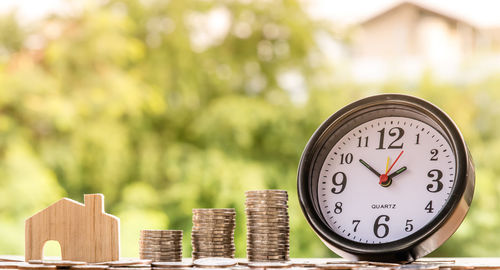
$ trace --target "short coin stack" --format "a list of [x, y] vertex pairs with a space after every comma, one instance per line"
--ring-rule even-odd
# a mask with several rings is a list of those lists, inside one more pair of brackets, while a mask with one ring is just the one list
[[182, 260], [182, 238], [183, 234], [181, 230], [142, 230], [140, 237], [140, 258], [150, 260], [154, 262], [177, 262]]
[[287, 192], [283, 190], [257, 190], [255, 191], [247, 191], [246, 194], [247, 236], [247, 256], [249, 261], [254, 262], [266, 262], [289, 261], [289, 227], [288, 204], [287, 206], [288, 197]]
[[192, 257], [195, 259], [210, 257], [217, 257], [234, 258], [235, 245], [234, 244], [235, 215], [235, 209], [231, 208], [215, 209], [205, 208], [207, 209], [192, 209], [193, 215], [192, 219], [193, 223], [192, 232]]

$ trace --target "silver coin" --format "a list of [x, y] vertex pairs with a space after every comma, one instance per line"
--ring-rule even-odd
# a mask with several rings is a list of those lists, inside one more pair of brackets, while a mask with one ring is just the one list
[[191, 243], [194, 244], [214, 243], [219, 244], [233, 244], [234, 242], [234, 240], [233, 239], [223, 240], [219, 239], [203, 238], [194, 238], [196, 239], [192, 239]]
[[293, 265], [291, 263], [287, 262], [253, 262], [248, 264], [248, 266], [252, 268], [289, 268]]
[[102, 264], [112, 266], [130, 266], [142, 264], [150, 264], [151, 262], [150, 260], [134, 259], [124, 259], [126, 260], [113, 261], [97, 263], [94, 264]]
[[250, 222], [247, 224], [247, 228], [263, 229], [267, 229], [274, 228], [277, 230], [289, 229], [290, 228], [289, 224], [283, 223], [279, 223], [261, 222]]
[[224, 245], [226, 246], [214, 245], [209, 244], [205, 245], [197, 244], [193, 246], [196, 247], [194, 248], [201, 250], [201, 249], [206, 250], [226, 250], [235, 249], [235, 246], [233, 245]]
[[141, 240], [159, 241], [175, 241], [182, 240], [183, 236], [182, 235], [178, 236], [144, 236], [142, 235], [138, 238]]
[[182, 258], [182, 254], [149, 254], [139, 253], [139, 254], [141, 258], [154, 259], [164, 259], [166, 260], [176, 258]]
[[182, 248], [156, 248], [144, 247], [140, 247], [140, 249], [138, 250], [145, 252], [177, 252], [182, 251]]
[[165, 235], [157, 234], [152, 234], [142, 233], [141, 232], [140, 237], [145, 238], [166, 238], [164, 239], [174, 238], [172, 239], [182, 238], [183, 234], [169, 234], [171, 235], [163, 234]]
[[207, 233], [219, 232], [220, 233], [231, 233], [234, 231], [235, 227], [233, 226], [225, 228], [220, 226], [216, 227], [193, 227], [192, 232]]
[[181, 256], [182, 254], [182, 252], [149, 252], [145, 251], [145, 252], [140, 251], [139, 254], [145, 256], [161, 256], [165, 257], [172, 256]]
[[275, 240], [289, 239], [289, 235], [288, 233], [278, 232], [273, 232], [269, 233], [259, 233], [247, 234], [247, 240], [253, 240], [251, 239], [261, 240], [271, 239], [269, 240], [277, 239]]
[[232, 253], [236, 250], [233, 248], [216, 249], [212, 248], [195, 248], [194, 247], [193, 252], [198, 253], [219, 253], [221, 254]]
[[233, 254], [235, 251], [235, 249], [230, 248], [228, 249], [193, 249], [193, 252], [198, 253], [202, 253], [219, 254]]
[[[206, 250], [202, 251], [198, 251], [194, 250], [193, 252], [192, 250], [192, 255], [212, 255], [215, 257], [221, 257], [221, 256], [229, 254], [230, 255], [234, 255], [234, 251], [208, 251]], [[235, 256], [230, 256], [233, 257]]]
[[284, 257], [280, 256], [281, 257], [254, 257], [250, 258], [249, 256], [248, 260], [251, 262], [281, 262], [288, 261], [289, 259], [288, 257]]
[[289, 207], [287, 201], [282, 201], [278, 202], [274, 200], [267, 200], [257, 201], [248, 201], [248, 199], [245, 203], [245, 209], [252, 208], [259, 208], [272, 207], [282, 209], [288, 209]]
[[182, 257], [168, 257], [164, 258], [158, 257], [154, 257], [150, 258], [152, 261], [153, 262], [180, 262], [182, 261]]
[[246, 217], [248, 218], [255, 219], [288, 219], [290, 218], [288, 214], [286, 213], [279, 213], [273, 212], [275, 213], [269, 212], [251, 212], [251, 211], [247, 209]]
[[161, 251], [166, 250], [164, 251], [177, 250], [182, 250], [182, 246], [180, 245], [159, 245], [139, 245], [140, 250], [154, 250]]
[[280, 218], [289, 219], [289, 216], [287, 212], [285, 211], [280, 212], [274, 211], [275, 212], [263, 211], [255, 211], [249, 208], [247, 208], [246, 211], [246, 217], [249, 218]]
[[247, 210], [246, 214], [247, 218], [256, 218], [254, 219], [263, 218], [280, 218], [289, 219], [289, 215], [284, 211], [280, 212], [276, 211], [257, 211], [247, 208]]
[[254, 215], [250, 215], [246, 217], [247, 223], [252, 222], [267, 222], [284, 223], [288, 223], [289, 221], [289, 217], [285, 216], [272, 216], [264, 215], [260, 216]]
[[235, 226], [234, 224], [216, 224], [218, 225], [210, 224], [194, 224], [192, 228], [192, 231], [209, 232], [214, 231], [218, 231], [231, 232], [234, 230]]
[[237, 218], [236, 217], [235, 215], [226, 215], [208, 214], [195, 214], [192, 216], [192, 220], [195, 221], [202, 221], [204, 217], [205, 218], [208, 220], [216, 220], [229, 221], [233, 221]]
[[245, 205], [247, 209], [268, 209], [281, 211], [285, 210], [285, 212], [288, 208], [288, 205], [284, 204], [285, 205], [280, 205], [272, 203], [260, 204], [256, 204], [246, 203]]
[[287, 247], [277, 247], [273, 248], [267, 247], [251, 247], [247, 248], [247, 253], [249, 253], [253, 255], [266, 255], [264, 256], [276, 255], [287, 254], [289, 250]]
[[81, 265], [71, 266], [71, 269], [79, 270], [77, 269], [86, 270], [104, 270], [108, 269], [108, 266], [106, 265], [97, 265], [93, 264], [91, 265]]
[[210, 234], [198, 233], [194, 232], [193, 234], [192, 232], [192, 240], [193, 238], [200, 239], [219, 240], [231, 240], [233, 239], [233, 235], [223, 234]]
[[183, 234], [181, 233], [158, 233], [146, 232], [142, 232], [141, 231], [140, 236], [145, 237], [182, 237]]
[[86, 262], [78, 261], [60, 260], [43, 260], [42, 263], [44, 265], [51, 265], [61, 267], [69, 267], [77, 265], [83, 265], [87, 264]]
[[245, 194], [267, 194], [272, 193], [270, 194], [279, 193], [287, 194], [287, 192], [286, 190], [272, 189], [265, 189], [263, 190], [254, 190], [246, 191]]
[[139, 247], [150, 248], [168, 249], [177, 248], [182, 248], [182, 242], [180, 242], [173, 244], [159, 244], [145, 243], [141, 242], [140, 244], [139, 242]]
[[157, 267], [176, 267], [174, 268], [181, 267], [191, 267], [193, 264], [190, 262], [154, 262], [153, 261], [152, 266]]
[[249, 235], [271, 235], [276, 234], [289, 235], [289, 230], [278, 230], [261, 228], [259, 229], [253, 229], [247, 228], [247, 231]]
[[287, 212], [287, 211], [274, 210], [270, 209], [259, 209], [247, 208], [246, 212], [246, 216], [249, 217], [254, 217], [258, 218], [260, 217], [265, 218], [263, 217], [270, 218], [268, 217], [279, 218], [277, 217], [284, 218], [290, 218], [290, 217]]
[[218, 209], [193, 209], [192, 212], [195, 215], [218, 215], [216, 214], [223, 215], [235, 215], [235, 213], [236, 213], [234, 209], [230, 210]]
[[199, 242], [195, 244], [200, 247], [206, 247], [223, 248], [230, 248], [235, 246], [234, 243], [223, 243], [205, 242]]
[[247, 233], [251, 234], [256, 233], [271, 233], [275, 232], [278, 233], [282, 233], [284, 234], [289, 232], [289, 227], [283, 226], [285, 227], [276, 227], [274, 228], [270, 226], [260, 226], [248, 225], [247, 228]]
[[223, 245], [225, 246], [234, 245], [234, 241], [214, 241], [206, 240], [204, 241], [196, 240], [191, 242], [193, 246], [207, 246], [211, 244], [216, 245]]
[[245, 202], [245, 206], [270, 206], [288, 208], [288, 204], [287, 200], [273, 199], [259, 199], [257, 200], [246, 200]]
[[147, 253], [154, 254], [161, 254], [165, 255], [170, 254], [180, 254], [182, 253], [182, 249], [168, 250], [164, 250], [146, 249], [141, 249], [140, 248], [139, 253], [144, 254], [149, 254]]
[[227, 258], [214, 257], [210, 258], [205, 258], [194, 260], [193, 263], [194, 266], [203, 267], [228, 267], [233, 266], [237, 264], [236, 260], [232, 258]]
[[182, 243], [182, 239], [174, 240], [156, 240], [144, 239], [140, 239], [139, 242], [139, 244], [143, 244], [160, 245], [177, 245]]
[[156, 262], [160, 261], [169, 262], [177, 262], [182, 261], [182, 257], [181, 255], [177, 256], [161, 256], [143, 255], [139, 255], [142, 256], [144, 258], [150, 259], [151, 261]]
[[257, 241], [253, 240], [255, 241], [250, 241], [246, 243], [255, 247], [257, 246], [264, 247], [289, 247], [289, 245], [288, 241], [273, 242], [267, 241]]
[[221, 237], [207, 236], [193, 236], [191, 240], [192, 243], [197, 243], [199, 242], [204, 243], [209, 242], [226, 243], [230, 243], [234, 242], [234, 239], [232, 238]]
[[166, 230], [150, 229], [144, 229], [140, 231], [144, 233], [165, 233], [178, 234], [182, 234], [183, 231], [181, 230]]
[[214, 218], [205, 218], [202, 217], [198, 218], [194, 218], [192, 221], [193, 225], [230, 225], [235, 224], [235, 220], [228, 219]]
[[288, 201], [288, 196], [282, 195], [265, 195], [259, 196], [251, 195], [247, 195], [246, 198], [245, 203], [257, 202], [268, 201], [276, 201], [282, 203], [287, 203]]
[[362, 266], [354, 264], [350, 264], [341, 263], [337, 264], [319, 264], [315, 266], [319, 269], [325, 269], [338, 270], [342, 270], [344, 269], [349, 270], [355, 268], [362, 267]]

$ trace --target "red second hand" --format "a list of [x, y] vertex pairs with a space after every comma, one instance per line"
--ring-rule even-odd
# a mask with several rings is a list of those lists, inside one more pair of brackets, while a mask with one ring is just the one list
[[385, 174], [380, 175], [380, 179], [379, 184], [385, 183], [388, 179], [388, 175], [391, 170], [403, 153], [405, 151], [401, 151], [401, 152], [389, 168], [386, 172]]

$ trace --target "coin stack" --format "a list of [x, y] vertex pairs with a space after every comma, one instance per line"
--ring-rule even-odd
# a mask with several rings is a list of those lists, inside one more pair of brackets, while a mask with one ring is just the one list
[[182, 260], [182, 238], [183, 234], [182, 230], [142, 230], [140, 237], [140, 259], [148, 259], [154, 262], [177, 262]]
[[207, 209], [193, 209], [192, 246], [193, 249], [192, 254], [193, 259], [212, 257], [217, 257], [234, 258], [235, 245], [234, 244], [235, 214], [235, 208], [217, 209]]
[[287, 206], [288, 197], [287, 192], [283, 190], [257, 190], [255, 191], [247, 191], [246, 194], [247, 236], [247, 256], [249, 261], [254, 262], [266, 262], [289, 261], [289, 227], [288, 204]]

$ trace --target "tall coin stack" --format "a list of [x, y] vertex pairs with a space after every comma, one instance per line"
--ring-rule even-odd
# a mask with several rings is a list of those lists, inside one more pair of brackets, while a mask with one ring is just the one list
[[193, 223], [192, 232], [192, 255], [193, 259], [212, 257], [217, 257], [234, 258], [235, 247], [234, 242], [235, 217], [236, 213], [234, 208], [219, 209], [192, 209], [193, 215], [192, 219]]
[[246, 194], [247, 236], [247, 256], [249, 261], [254, 262], [264, 262], [289, 261], [289, 227], [288, 204], [287, 206], [288, 197], [287, 192], [283, 190], [257, 190], [255, 191], [247, 191]]
[[182, 230], [142, 230], [140, 236], [140, 240], [139, 244], [140, 248], [140, 258], [143, 259], [151, 260], [154, 262], [180, 262], [182, 259], [182, 238], [183, 234]]

